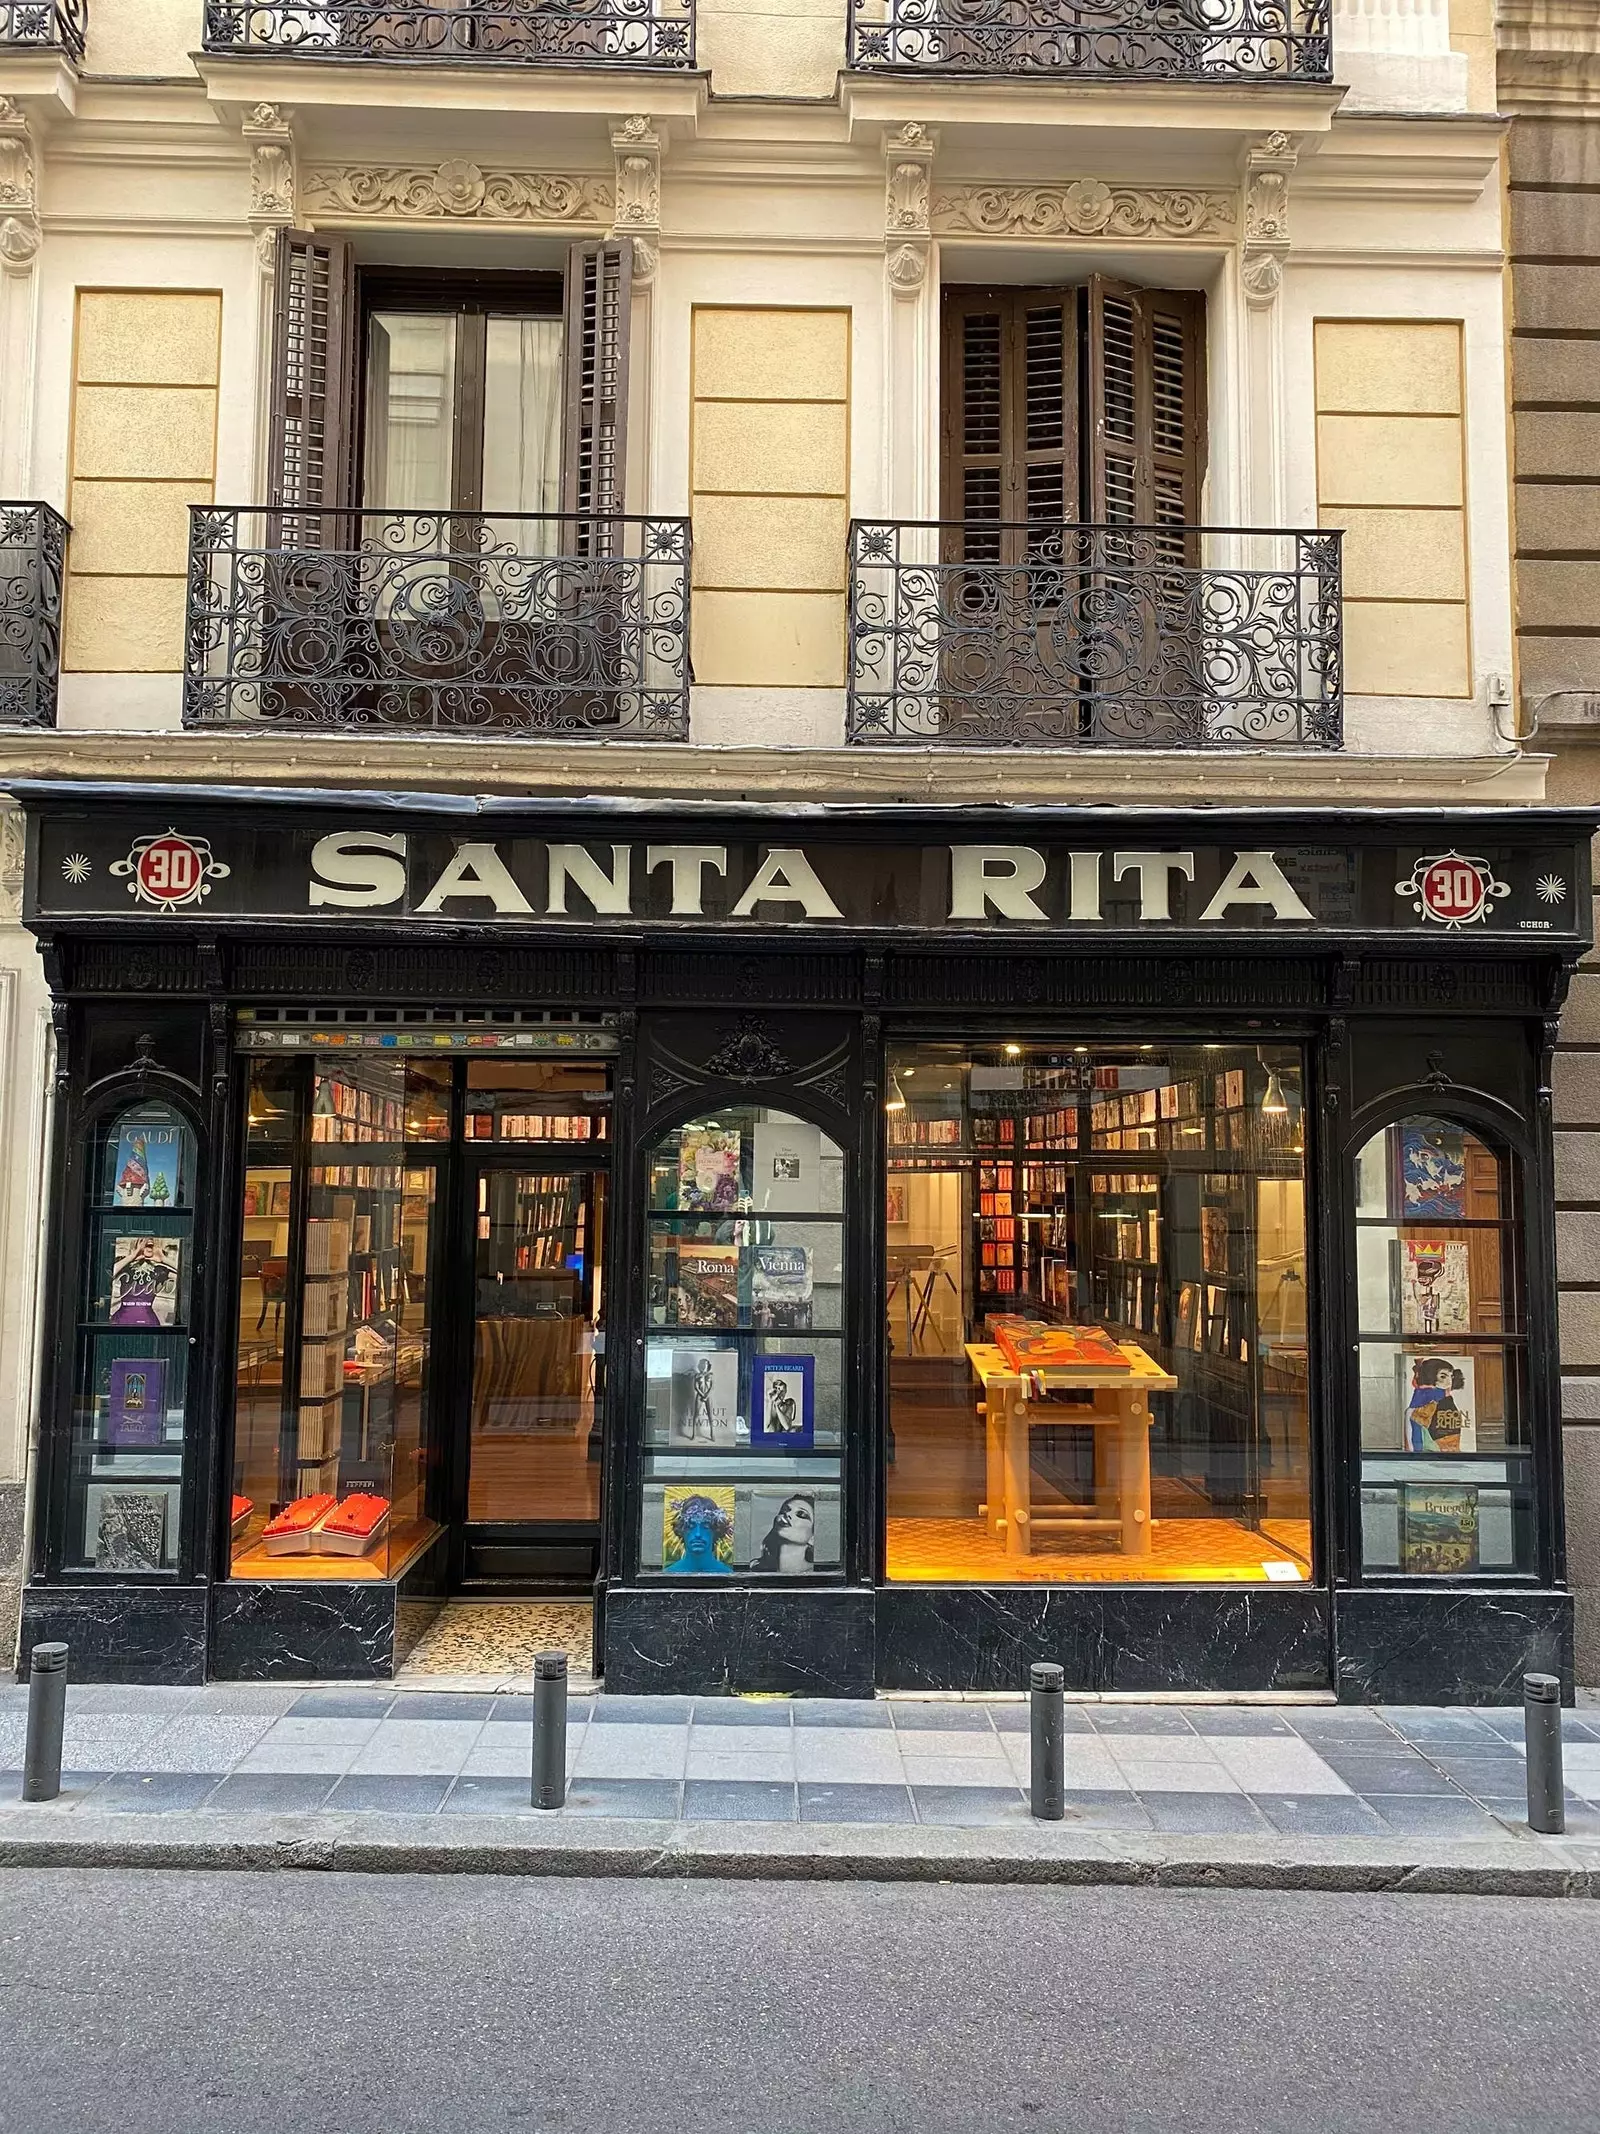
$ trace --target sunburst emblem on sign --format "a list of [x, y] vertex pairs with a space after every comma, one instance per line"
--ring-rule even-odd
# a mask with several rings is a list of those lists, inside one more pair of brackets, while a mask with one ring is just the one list
[[92, 870], [92, 864], [88, 856], [79, 851], [66, 856], [62, 863], [62, 874], [67, 883], [74, 886], [81, 886], [88, 881]]
[[1553, 874], [1547, 874], [1539, 879], [1536, 885], [1536, 893], [1540, 901], [1547, 905], [1558, 905], [1566, 899], [1566, 885], [1563, 879]]
[[214, 858], [208, 839], [186, 837], [173, 830], [135, 840], [126, 859], [112, 863], [109, 871], [115, 876], [128, 876], [128, 892], [139, 901], [167, 912], [198, 901], [210, 893], [211, 881], [229, 876], [230, 868]]

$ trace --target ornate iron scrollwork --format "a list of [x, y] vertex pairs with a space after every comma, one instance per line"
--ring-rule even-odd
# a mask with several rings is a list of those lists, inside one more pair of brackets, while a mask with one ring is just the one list
[[[63, 573], [68, 524], [58, 512], [41, 503], [0, 502], [0, 724], [54, 726], [60, 655]], [[5, 23], [5, 8], [0, 4], [0, 31]]]
[[595, 67], [689, 69], [694, 67], [694, 0], [207, 0], [204, 27], [205, 50], [367, 60], [509, 63]]
[[689, 732], [689, 523], [686, 519], [390, 511], [264, 512], [205, 506], [191, 512], [184, 716], [185, 725], [284, 725], [525, 733], [576, 739], [636, 738], [686, 740]]
[[1331, 0], [851, 0], [848, 65], [860, 71], [898, 70], [988, 76], [1049, 74], [1191, 80], [1328, 81], [1332, 72]]
[[1342, 745], [1340, 535], [1265, 530], [1074, 525], [854, 522], [850, 545], [848, 739], [855, 743], [965, 746], [1338, 747]]
[[87, 0], [0, 0], [0, 48], [18, 46], [30, 49], [63, 49], [78, 63], [84, 58], [87, 11]]
[[770, 1027], [760, 1016], [743, 1016], [718, 1049], [704, 1061], [705, 1076], [746, 1084], [788, 1076], [794, 1073], [794, 1064], [776, 1043]]

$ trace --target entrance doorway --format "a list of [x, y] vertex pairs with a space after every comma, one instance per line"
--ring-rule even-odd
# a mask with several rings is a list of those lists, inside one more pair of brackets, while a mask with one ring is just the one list
[[556, 1168], [542, 1151], [538, 1159], [489, 1156], [467, 1165], [472, 1257], [470, 1385], [465, 1432], [464, 1517], [460, 1520], [457, 1582], [467, 1586], [591, 1582], [596, 1568], [601, 1472], [606, 1174], [594, 1168]]

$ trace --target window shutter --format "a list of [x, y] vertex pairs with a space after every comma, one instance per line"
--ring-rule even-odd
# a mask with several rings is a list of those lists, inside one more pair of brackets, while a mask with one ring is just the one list
[[607, 522], [624, 509], [627, 426], [627, 387], [632, 241], [626, 239], [576, 243], [570, 248], [566, 295], [566, 413], [563, 444], [563, 510], [593, 518], [589, 526], [576, 529], [580, 553], [606, 554], [620, 551], [620, 531]]
[[[1089, 289], [1089, 460], [1093, 519], [1100, 524], [1192, 528], [1198, 520], [1204, 464], [1203, 298], [1196, 292], [1146, 290], [1095, 277]], [[1175, 534], [1169, 542], [1174, 560], [1185, 560], [1185, 543]]]
[[[297, 514], [347, 507], [351, 499], [351, 409], [354, 369], [355, 314], [351, 247], [346, 242], [285, 229], [279, 233], [275, 295], [272, 416], [269, 439], [269, 500], [275, 511]], [[306, 542], [318, 541], [314, 522], [299, 529]]]
[[[946, 293], [944, 319], [943, 517], [962, 523], [961, 556], [969, 562], [1015, 561], [1019, 538], [985, 530], [1007, 521], [1054, 527], [1077, 518], [1077, 432], [1076, 289], [1046, 290], [953, 290]], [[1032, 535], [1020, 537], [1030, 549], [1039, 544]]]

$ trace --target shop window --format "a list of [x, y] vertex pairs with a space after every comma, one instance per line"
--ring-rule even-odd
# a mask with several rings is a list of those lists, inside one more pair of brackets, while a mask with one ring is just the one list
[[648, 1578], [808, 1578], [838, 1575], [842, 1561], [843, 1156], [819, 1128], [782, 1111], [736, 1104], [675, 1128], [651, 1147], [648, 1215], [645, 1412], [640, 1571]]
[[891, 1580], [976, 1583], [1114, 1581], [1297, 1582], [1311, 1578], [1303, 1072], [1299, 1049], [1280, 1045], [1016, 1044], [923, 1045], [894, 1053], [886, 1098], [890, 1431], [887, 1472], [887, 1570]]
[[1531, 1573], [1535, 1560], [1535, 1517], [1526, 1379], [1526, 1330], [1519, 1248], [1515, 1159], [1449, 1119], [1419, 1114], [1386, 1127], [1361, 1148], [1356, 1169], [1356, 1281], [1359, 1368], [1361, 1561], [1369, 1577], [1439, 1577]]
[[231, 1519], [233, 1574], [248, 1578], [341, 1579], [395, 1576], [438, 1531], [429, 1514], [431, 1347], [440, 1233], [439, 1157], [450, 1133], [451, 1067], [354, 1052], [302, 1062], [252, 1062], [242, 1210]]
[[195, 1247], [196, 1142], [192, 1130], [174, 1106], [144, 1101], [119, 1111], [94, 1129], [91, 1138], [70, 1451], [65, 1567], [121, 1574], [174, 1573], [178, 1564]]

